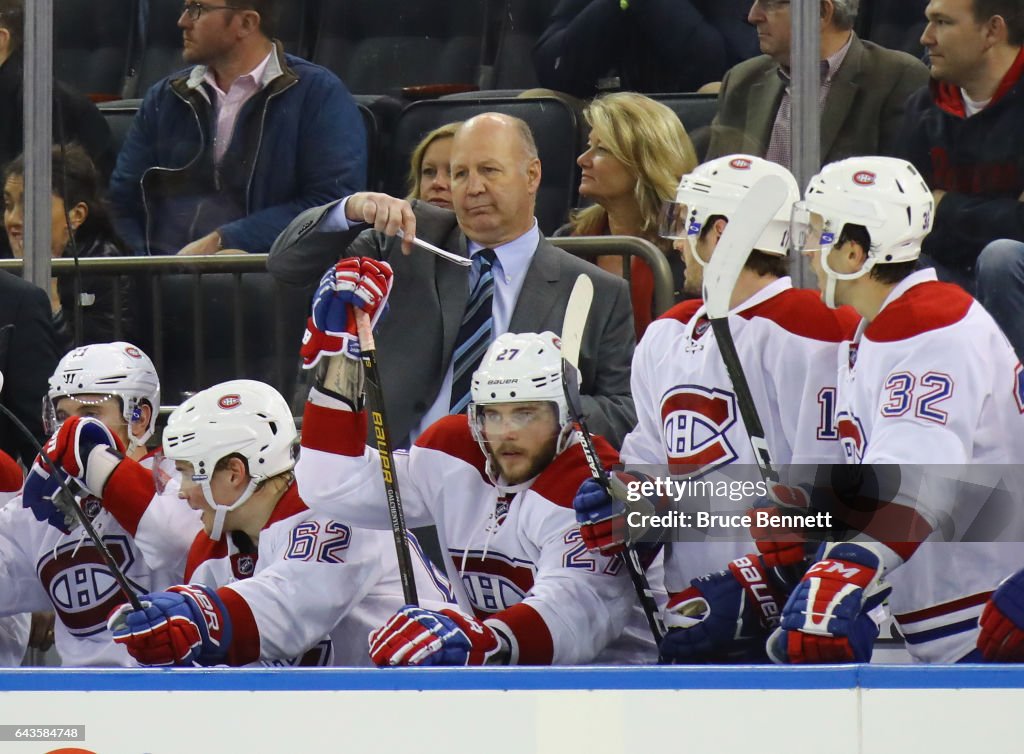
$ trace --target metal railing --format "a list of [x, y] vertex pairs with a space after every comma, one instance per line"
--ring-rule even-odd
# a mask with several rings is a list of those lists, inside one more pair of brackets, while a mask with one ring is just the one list
[[549, 242], [577, 256], [591, 260], [599, 256], [608, 255], [623, 255], [625, 276], [629, 281], [630, 257], [635, 256], [642, 258], [652, 271], [654, 279], [654, 313], [656, 317], [671, 308], [674, 302], [672, 273], [664, 253], [649, 241], [631, 236], [581, 236], [577, 237], [553, 237], [548, 239]]

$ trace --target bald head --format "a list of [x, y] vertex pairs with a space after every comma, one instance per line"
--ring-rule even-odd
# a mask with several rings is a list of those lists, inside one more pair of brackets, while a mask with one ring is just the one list
[[469, 239], [491, 248], [511, 241], [529, 231], [532, 226], [536, 194], [540, 184], [541, 166], [533, 136], [527, 124], [520, 119], [499, 113], [485, 113], [467, 120], [456, 133], [452, 144], [451, 165], [453, 203], [460, 225]]

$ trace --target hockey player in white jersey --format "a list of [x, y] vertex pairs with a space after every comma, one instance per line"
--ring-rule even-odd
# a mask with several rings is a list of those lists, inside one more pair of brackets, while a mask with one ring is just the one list
[[[852, 332], [856, 318], [852, 311], [836, 312], [825, 307], [816, 293], [794, 288], [788, 275], [789, 221], [792, 204], [800, 198], [796, 181], [786, 168], [750, 155], [730, 155], [702, 165], [680, 180], [675, 203], [667, 206], [661, 234], [674, 240], [686, 263], [685, 283], [688, 294], [702, 295], [703, 273], [728, 223], [745, 221], [737, 211], [749, 188], [764, 176], [780, 176], [789, 190], [787, 200], [763, 230], [732, 292], [729, 325], [776, 465], [835, 463], [842, 458], [832, 414], [835, 397], [835, 361], [839, 343]], [[639, 424], [624, 440], [621, 456], [628, 469], [639, 466], [688, 468], [695, 478], [733, 470], [743, 463], [756, 476], [755, 457], [738, 408], [736, 392], [727, 372], [702, 299], [682, 302], [651, 324], [634, 354], [631, 383]], [[666, 548], [665, 583], [671, 597], [665, 620], [670, 632], [660, 648], [663, 660], [681, 662], [766, 660], [763, 646], [784, 602], [787, 585], [773, 569], [803, 562], [803, 547], [759, 541], [763, 554], [753, 553], [753, 541], [734, 535], [731, 541], [670, 543]], [[602, 552], [616, 552], [623, 542], [622, 507], [590, 481], [580, 489], [574, 505], [586, 540]]]
[[[586, 552], [571, 507], [573, 493], [590, 471], [573, 434], [562, 389], [560, 341], [553, 333], [504, 334], [492, 343], [472, 381], [472, 401], [468, 414], [452, 415], [433, 424], [408, 452], [395, 452], [395, 470], [408, 526], [436, 525], [444, 563], [458, 598], [458, 610], [435, 611], [407, 605], [371, 636], [371, 655], [378, 665], [577, 664], [593, 662], [651, 662], [656, 651], [628, 578], [616, 560]], [[365, 445], [367, 416], [361, 405], [362, 364], [342, 355], [330, 357], [311, 391], [304, 415], [302, 449], [295, 473], [302, 496], [313, 509], [375, 528], [389, 528], [380, 455]], [[601, 437], [594, 440], [602, 459], [608, 466], [617, 460], [615, 452]]]
[[[57, 651], [64, 666], [127, 666], [136, 664], [122, 647], [112, 644], [105, 617], [125, 599], [99, 553], [72, 515], [53, 504], [56, 482], [38, 458], [28, 475], [21, 495], [4, 508], [0, 536], [0, 593], [4, 594], [0, 610], [5, 615], [29, 611], [55, 611], [56, 617], [54, 632]], [[158, 466], [144, 444], [152, 434], [160, 404], [159, 380], [150, 359], [133, 344], [117, 342], [91, 345], [71, 351], [61, 359], [52, 377], [44, 407], [44, 422], [52, 432], [62, 422], [71, 429], [85, 417], [96, 417], [98, 434], [117, 444], [147, 467], [146, 474], [175, 486], [173, 465]], [[142, 593], [174, 583], [166, 574], [148, 567], [128, 533], [89, 496], [81, 499], [82, 507], [131, 585]], [[51, 454], [61, 450], [51, 442], [47, 446]]]
[[[880, 515], [901, 520], [901, 530], [878, 527], [853, 541], [825, 545], [784, 608], [782, 622], [769, 643], [769, 652], [777, 662], [828, 662], [864, 659], [864, 632], [870, 633], [872, 608], [892, 583], [890, 606], [913, 659], [923, 662], [953, 662], [974, 658], [979, 615], [1000, 578], [1018, 564], [1022, 547], [1014, 543], [940, 541], [939, 521], [958, 522], [972, 497], [967, 485], [958, 485], [956, 474], [1004, 470], [1023, 461], [1019, 439], [1024, 433], [1021, 363], [989, 314], [961, 288], [937, 281], [934, 270], [916, 270], [922, 240], [930, 229], [934, 208], [931, 191], [911, 164], [894, 158], [861, 157], [830, 164], [810, 181], [805, 200], [794, 209], [794, 240], [810, 256], [824, 300], [830, 306], [851, 305], [863, 318], [853, 338], [839, 350], [837, 424], [849, 463], [888, 468], [898, 463], [902, 482]], [[934, 463], [949, 467], [950, 473], [939, 473]]]
[[[309, 511], [297, 493], [292, 473], [298, 435], [287, 402], [271, 386], [251, 380], [234, 380], [211, 387], [189, 398], [171, 416], [163, 435], [165, 452], [181, 473], [180, 500], [157, 494], [150, 473], [104, 445], [77, 449], [83, 461], [76, 476], [130, 532], [147, 562], [176, 563], [180, 570], [174, 586], [140, 596], [142, 611], [123, 605], [109, 618], [114, 640], [143, 665], [245, 665], [249, 663], [319, 665], [367, 665], [366, 636], [403, 603], [393, 550], [385, 533], [361, 530]], [[419, 590], [438, 609], [447, 601], [421, 560], [417, 571]], [[178, 510], [196, 514], [184, 528], [184, 547], [180, 531], [169, 537], [165, 524]], [[72, 464], [75, 450], [69, 438], [61, 461]]]

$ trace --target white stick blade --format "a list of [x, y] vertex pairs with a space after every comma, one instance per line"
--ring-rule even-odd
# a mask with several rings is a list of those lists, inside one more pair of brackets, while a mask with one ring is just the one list
[[578, 368], [580, 349], [594, 293], [592, 280], [585, 274], [580, 274], [577, 278], [569, 298], [564, 316], [561, 337], [562, 358]]
[[728, 315], [733, 290], [751, 252], [768, 224], [786, 201], [788, 194], [786, 185], [781, 177], [770, 175], [762, 178], [749, 189], [727, 226], [704, 270], [704, 296], [708, 317], [715, 320]]

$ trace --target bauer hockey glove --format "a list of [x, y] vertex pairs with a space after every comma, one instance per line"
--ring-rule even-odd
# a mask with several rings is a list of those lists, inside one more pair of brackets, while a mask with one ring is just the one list
[[112, 612], [108, 620], [108, 627], [112, 633], [114, 642], [125, 645], [130, 655], [143, 665], [156, 666], [179, 665], [189, 666], [195, 664], [210, 666], [223, 663], [232, 637], [230, 617], [222, 601], [215, 591], [205, 586], [196, 584], [169, 587], [167, 591], [150, 593], [140, 596], [143, 611], [134, 611], [129, 604], [121, 605]]
[[706, 575], [692, 580], [688, 588], [670, 598], [665, 614], [667, 633], [660, 646], [662, 662], [668, 664], [766, 662], [765, 640], [779, 622], [785, 595], [759, 555], [750, 554], [731, 561], [726, 570]]
[[870, 661], [874, 642], [879, 633], [879, 627], [886, 617], [884, 603], [892, 589], [883, 579], [885, 569], [881, 556], [870, 546], [847, 542], [821, 544], [817, 560], [808, 570], [789, 598], [784, 608], [780, 627], [769, 638], [767, 648], [770, 657], [776, 664], [795, 663], [804, 664]]
[[404, 606], [382, 627], [369, 635], [369, 650], [371, 659], [377, 666], [432, 665], [458, 666], [483, 665], [500, 650], [501, 645], [497, 636], [491, 628], [474, 618], [450, 609], [435, 612], [412, 606]]
[[392, 287], [393, 273], [389, 263], [365, 257], [354, 257], [341, 260], [324, 273], [313, 299], [311, 316], [308, 320], [301, 350], [304, 368], [313, 368], [322, 357], [343, 353], [357, 360], [360, 355], [355, 318], [352, 313], [352, 307], [363, 309], [370, 317], [371, 325], [375, 326], [384, 309]]
[[45, 522], [66, 534], [71, 533], [78, 521], [72, 510], [62, 505], [58, 505], [60, 489], [56, 475], [47, 470], [38, 457], [26, 477], [22, 492], [22, 506], [31, 510], [37, 521]]
[[977, 645], [986, 660], [994, 662], [1024, 662], [1024, 569], [1004, 580], [995, 591], [986, 604], [980, 619], [980, 632]]
[[[627, 518], [630, 512], [637, 511], [643, 514], [655, 513], [655, 505], [648, 499], [630, 491], [629, 484], [646, 480], [646, 477], [628, 472], [613, 471], [608, 473], [610, 492], [593, 478], [585, 480], [579, 488], [573, 500], [573, 506], [583, 540], [588, 550], [597, 551], [607, 556], [621, 553], [628, 544], [634, 544]], [[641, 559], [646, 567], [657, 552], [658, 545], [643, 548]]]

